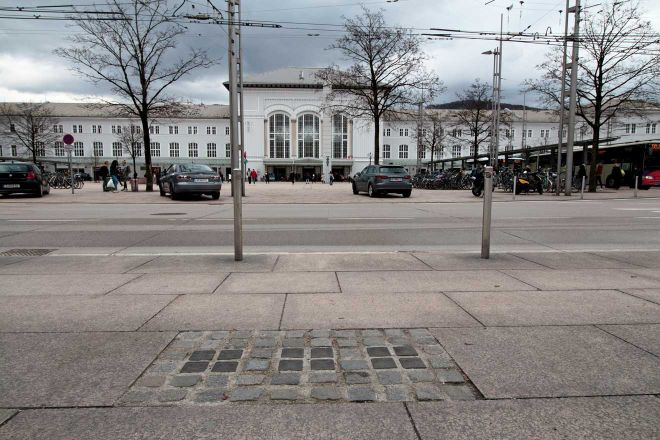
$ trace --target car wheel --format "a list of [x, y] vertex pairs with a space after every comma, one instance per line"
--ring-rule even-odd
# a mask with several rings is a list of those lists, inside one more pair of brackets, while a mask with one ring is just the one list
[[39, 198], [43, 197], [43, 192], [41, 188], [35, 193], [35, 197]]
[[410, 190], [406, 190], [402, 192], [402, 196], [405, 198], [409, 198], [411, 196], [411, 192], [413, 191]]
[[517, 185], [515, 190], [515, 194], [518, 195], [522, 193], [522, 189], [520, 185]]
[[170, 196], [172, 200], [176, 200], [180, 197], [176, 194], [175, 190], [175, 186], [174, 185], [170, 185], [169, 188], [170, 192]]
[[355, 183], [353, 183], [352, 186], [352, 190], [354, 195], [360, 194], [359, 193], [359, 192]]
[[377, 193], [374, 189], [372, 184], [369, 184], [368, 187], [368, 195], [373, 198], [377, 196]]
[[211, 194], [213, 200], [218, 200], [220, 197], [220, 192], [215, 192]]

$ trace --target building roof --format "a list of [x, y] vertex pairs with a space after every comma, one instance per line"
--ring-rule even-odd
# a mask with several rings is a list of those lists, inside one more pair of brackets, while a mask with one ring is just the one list
[[[70, 117], [105, 118], [112, 117], [121, 118], [120, 110], [118, 106], [110, 104], [90, 103], [55, 103], [47, 102], [46, 106], [51, 112], [53, 117]], [[203, 104], [199, 105], [194, 105], [184, 104], [185, 110], [185, 116], [179, 116], [180, 118], [193, 119], [218, 119], [229, 118], [229, 106], [217, 104], [207, 105]], [[9, 108], [24, 103], [6, 103]]]
[[296, 88], [323, 88], [322, 81], [316, 75], [322, 68], [296, 67], [288, 67], [264, 73], [244, 76], [243, 83], [245, 86], [256, 87], [273, 87]]

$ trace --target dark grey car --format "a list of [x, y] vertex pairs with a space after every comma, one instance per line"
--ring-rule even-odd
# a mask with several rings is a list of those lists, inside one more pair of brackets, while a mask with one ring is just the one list
[[361, 172], [356, 174], [352, 187], [354, 195], [360, 192], [367, 192], [370, 197], [375, 197], [379, 194], [384, 193], [398, 193], [403, 195], [403, 197], [410, 197], [412, 190], [411, 176], [402, 166], [388, 165], [369, 165]]
[[211, 195], [213, 199], [219, 199], [222, 181], [218, 173], [206, 165], [200, 164], [176, 164], [167, 168], [161, 176], [159, 184], [160, 191], [160, 195], [165, 196], [168, 192], [174, 200], [183, 194]]
[[17, 193], [26, 193], [35, 195], [37, 197], [41, 197], [45, 194], [50, 194], [50, 189], [49, 182], [39, 167], [32, 163], [26, 162], [13, 161], [9, 162], [0, 162], [0, 195], [7, 195]]

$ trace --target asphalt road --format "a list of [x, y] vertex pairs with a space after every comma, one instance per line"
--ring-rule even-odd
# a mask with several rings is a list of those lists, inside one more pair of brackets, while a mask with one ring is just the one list
[[[244, 230], [245, 252], [327, 252], [421, 250], [446, 251], [478, 251], [480, 245], [482, 205], [477, 203], [401, 203], [396, 200], [384, 200], [377, 204], [273, 204], [245, 205], [244, 210]], [[57, 248], [64, 252], [87, 253], [233, 252], [232, 204], [211, 205], [200, 201], [183, 204], [41, 204], [19, 200], [0, 205], [0, 248], [27, 247]], [[520, 201], [494, 203], [492, 242], [492, 251], [557, 250], [660, 249], [660, 199], [623, 200]]]

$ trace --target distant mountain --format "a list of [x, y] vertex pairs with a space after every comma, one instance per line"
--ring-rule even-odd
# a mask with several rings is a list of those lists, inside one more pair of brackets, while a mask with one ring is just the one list
[[[464, 109], [468, 107], [469, 101], [455, 101], [447, 103], [429, 105], [427, 108], [432, 109]], [[523, 106], [518, 104], [501, 103], [500, 105], [502, 109], [507, 108], [513, 110], [523, 110]], [[542, 109], [529, 106], [525, 107], [529, 110], [542, 110]]]

